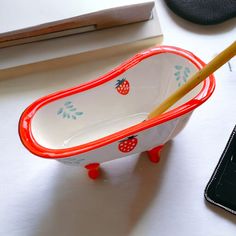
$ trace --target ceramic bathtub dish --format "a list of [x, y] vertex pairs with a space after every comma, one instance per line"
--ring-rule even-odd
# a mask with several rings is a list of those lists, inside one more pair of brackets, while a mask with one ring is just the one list
[[19, 135], [26, 148], [34, 154], [45, 158], [54, 159], [66, 164], [79, 165], [86, 168], [90, 177], [95, 179], [99, 174], [99, 165], [104, 162], [124, 157], [128, 155], [147, 151], [152, 162], [159, 162], [159, 153], [164, 144], [180, 132], [184, 127], [194, 110], [211, 96], [215, 86], [214, 76], [210, 76], [181, 100], [171, 109], [158, 117], [146, 120], [148, 113], [175, 90], [186, 82], [191, 75], [204, 66], [203, 62], [191, 53], [179, 48], [167, 46], [162, 46], [147, 50], [136, 55], [132, 58], [103, 76], [93, 81], [43, 97], [31, 104], [23, 113], [19, 122]]

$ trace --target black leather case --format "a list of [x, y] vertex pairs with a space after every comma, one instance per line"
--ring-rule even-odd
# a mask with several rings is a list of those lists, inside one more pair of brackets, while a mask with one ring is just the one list
[[205, 197], [207, 201], [220, 207], [236, 215], [236, 126], [235, 126], [223, 153], [209, 182], [205, 190]]

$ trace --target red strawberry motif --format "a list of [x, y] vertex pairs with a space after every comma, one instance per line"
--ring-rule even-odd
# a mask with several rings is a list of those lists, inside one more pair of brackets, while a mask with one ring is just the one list
[[138, 142], [138, 139], [136, 137], [137, 135], [133, 136], [131, 136], [121, 141], [120, 142], [118, 147], [121, 152], [125, 152], [126, 153], [132, 151], [136, 146]]
[[127, 95], [128, 94], [130, 90], [130, 86], [129, 81], [126, 80], [126, 78], [122, 78], [122, 79], [117, 80], [116, 86], [116, 90], [121, 94], [123, 95]]

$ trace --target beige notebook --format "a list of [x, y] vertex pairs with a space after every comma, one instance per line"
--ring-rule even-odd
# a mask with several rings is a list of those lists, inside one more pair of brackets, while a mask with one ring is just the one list
[[154, 5], [154, 0], [129, 0], [109, 1], [105, 0], [95, 1], [94, 0], [80, 1], [69, 0], [65, 1], [46, 0], [36, 1], [23, 0], [15, 2], [13, 7], [12, 1], [2, 0], [0, 12], [0, 48], [10, 46], [53, 38], [98, 30], [111, 27], [147, 20], [150, 18], [152, 9]]
[[162, 40], [162, 33], [158, 17], [154, 7], [151, 18], [147, 21], [121, 26], [74, 35], [36, 42], [10, 47], [0, 49], [0, 77], [5, 76], [5, 72], [10, 72], [16, 68], [23, 67], [30, 65], [30, 66], [41, 63], [46, 62], [47, 64], [61, 61], [65, 62], [69, 58], [76, 57], [79, 61], [90, 60], [90, 58], [120, 54], [128, 51], [132, 51], [136, 52], [149, 47], [159, 44]]

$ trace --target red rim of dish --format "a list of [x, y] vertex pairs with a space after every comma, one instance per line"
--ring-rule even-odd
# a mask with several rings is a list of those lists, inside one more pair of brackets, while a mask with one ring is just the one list
[[63, 158], [80, 154], [96, 149], [120, 140], [144, 130], [163, 123], [190, 112], [199, 106], [209, 98], [213, 92], [215, 87], [215, 80], [213, 75], [209, 76], [203, 83], [203, 86], [201, 90], [194, 98], [183, 104], [159, 116], [130, 127], [107, 136], [85, 144], [68, 148], [58, 149], [52, 149], [41, 146], [35, 139], [33, 136], [31, 128], [31, 122], [36, 112], [43, 106], [58, 99], [91, 89], [115, 78], [143, 60], [154, 55], [165, 53], [169, 53], [176, 54], [187, 59], [193, 63], [198, 69], [202, 68], [205, 64], [204, 62], [190, 52], [183, 49], [172, 46], [160, 46], [142, 52], [137, 54], [129, 60], [97, 79], [72, 88], [64, 90], [42, 97], [30, 105], [22, 114], [19, 123], [19, 135], [22, 142], [29, 151], [34, 154], [41, 157], [54, 159]]

